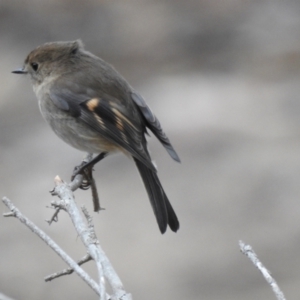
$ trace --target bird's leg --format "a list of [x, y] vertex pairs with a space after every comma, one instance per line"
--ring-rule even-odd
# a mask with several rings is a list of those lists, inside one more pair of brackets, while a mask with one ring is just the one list
[[92, 167], [97, 163], [106, 157], [108, 153], [106, 152], [102, 152], [89, 161], [88, 162], [84, 161], [78, 166], [75, 167], [73, 172], [72, 177], [71, 179], [73, 180], [76, 175], [81, 174], [83, 173], [84, 169], [85, 169], [91, 166]]
[[84, 179], [81, 186], [79, 187], [84, 190], [85, 190], [89, 188], [89, 186], [91, 187], [92, 197], [93, 201], [94, 211], [97, 212], [104, 209], [105, 208], [101, 208], [97, 189], [95, 179], [94, 181], [93, 174], [93, 165], [90, 165], [83, 170], [84, 178]]
[[92, 174], [93, 170], [93, 166], [98, 162], [102, 160], [107, 154], [107, 152], [103, 152], [98, 155], [89, 161], [88, 162], [84, 161], [78, 166], [75, 167], [72, 175], [71, 180], [73, 180], [77, 174], [82, 174], [84, 178], [80, 188], [84, 190], [88, 189], [91, 186], [92, 195], [94, 207], [94, 211], [99, 211], [103, 208], [101, 208], [99, 198], [95, 181]]

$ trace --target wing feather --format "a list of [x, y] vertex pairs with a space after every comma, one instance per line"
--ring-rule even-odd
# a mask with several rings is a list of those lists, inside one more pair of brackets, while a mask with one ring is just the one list
[[79, 119], [99, 133], [99, 136], [103, 137], [114, 144], [119, 146], [128, 152], [134, 157], [139, 160], [149, 168], [154, 171], [156, 170], [149, 156], [145, 150], [142, 141], [144, 133], [143, 128], [140, 123], [129, 118], [126, 114], [125, 108], [121, 106], [119, 101], [115, 101], [112, 97], [106, 95], [102, 97], [97, 97], [91, 98], [87, 95], [77, 93], [73, 93], [68, 89], [64, 89], [52, 88], [50, 94], [50, 98], [57, 107], [67, 112], [72, 116]]
[[180, 158], [171, 144], [170, 141], [164, 132], [161, 126], [159, 121], [153, 113], [142, 97], [138, 94], [132, 91], [131, 95], [133, 100], [137, 106], [144, 118], [147, 126], [153, 133], [162, 144], [165, 148], [169, 154], [175, 161], [180, 162]]

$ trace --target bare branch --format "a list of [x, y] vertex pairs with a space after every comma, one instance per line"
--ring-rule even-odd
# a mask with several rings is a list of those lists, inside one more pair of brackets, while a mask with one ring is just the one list
[[[58, 212], [62, 209], [68, 213], [76, 230], [87, 250], [87, 254], [82, 260], [77, 263], [72, 259], [53, 241], [41, 230], [21, 213], [12, 203], [8, 198], [4, 197], [3, 202], [11, 211], [3, 215], [7, 217], [12, 216], [16, 217], [36, 234], [62, 258], [70, 267], [69, 268], [46, 277], [45, 280], [50, 281], [56, 278], [67, 274], [71, 274], [73, 270], [100, 296], [100, 300], [132, 300], [131, 294], [126, 293], [122, 283], [105, 254], [101, 248], [95, 233], [92, 218], [85, 207], [81, 208], [87, 220], [87, 225], [75, 203], [74, 197], [72, 192], [79, 188], [85, 187], [84, 180], [91, 180], [93, 201], [99, 204], [99, 200], [95, 182], [92, 177], [92, 168], [88, 177], [79, 173], [75, 176], [70, 184], [64, 183], [58, 175], [54, 178], [55, 187], [51, 192], [52, 195], [58, 196], [61, 200], [52, 201], [51, 205], [56, 209], [54, 214], [48, 222], [50, 225], [53, 221], [57, 221]], [[99, 285], [83, 270], [78, 266], [91, 259], [94, 259], [98, 271], [99, 281]], [[105, 291], [105, 280], [106, 278], [113, 292], [112, 296], [107, 295]], [[88, 162], [92, 160], [93, 154], [88, 154], [84, 161]]]
[[[79, 267], [77, 263], [62, 250], [49, 236], [40, 229], [31, 221], [21, 213], [19, 209], [6, 197], [3, 197], [2, 202], [11, 210], [10, 216], [12, 215], [18, 219], [24, 224], [33, 232], [38, 236], [52, 249], [83, 279], [99, 296], [100, 293], [99, 287], [97, 284], [83, 269]], [[5, 217], [9, 214], [4, 214]]]
[[126, 293], [124, 289], [123, 285], [120, 279], [103, 251], [100, 246], [93, 228], [91, 216], [87, 213], [86, 209], [83, 209], [89, 224], [89, 226], [87, 226], [82, 217], [79, 210], [76, 205], [72, 192], [74, 187], [73, 182], [69, 185], [65, 183], [57, 176], [55, 179], [56, 186], [53, 191], [63, 202], [66, 209], [72, 220], [74, 226], [83, 243], [87, 249], [88, 254], [93, 258], [96, 264], [98, 272], [99, 280], [99, 284], [101, 287], [101, 296], [105, 297], [104, 280], [104, 276], [108, 281], [113, 291], [113, 295], [112, 299], [131, 299], [131, 295]]
[[245, 244], [241, 241], [239, 241], [239, 244], [241, 252], [246, 255], [262, 274], [271, 287], [278, 300], [286, 300], [286, 299], [275, 280], [271, 275], [270, 273], [259, 260], [256, 254], [250, 245]]

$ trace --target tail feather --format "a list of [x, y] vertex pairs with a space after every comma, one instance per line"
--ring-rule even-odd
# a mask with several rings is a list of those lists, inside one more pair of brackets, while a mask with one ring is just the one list
[[167, 230], [167, 225], [169, 225], [172, 231], [176, 232], [179, 228], [179, 222], [175, 212], [172, 207], [165, 193], [157, 175], [156, 172], [150, 169], [137, 159], [135, 157], [134, 159], [140, 174], [142, 178], [150, 200], [158, 225], [162, 234]]
[[172, 206], [164, 192], [166, 205], [168, 216], [168, 224], [172, 231], [176, 232], [179, 228], [179, 222], [176, 214]]

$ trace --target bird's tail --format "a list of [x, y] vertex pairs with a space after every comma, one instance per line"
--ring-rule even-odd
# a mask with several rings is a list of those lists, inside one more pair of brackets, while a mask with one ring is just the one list
[[156, 219], [161, 232], [163, 234], [166, 230], [168, 224], [172, 231], [176, 232], [179, 228], [179, 222], [175, 212], [172, 207], [166, 195], [160, 182], [156, 172], [150, 169], [137, 159], [133, 158], [135, 162], [141, 176], [149, 197]]

